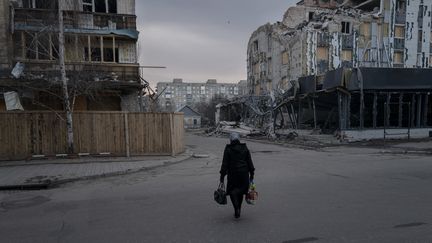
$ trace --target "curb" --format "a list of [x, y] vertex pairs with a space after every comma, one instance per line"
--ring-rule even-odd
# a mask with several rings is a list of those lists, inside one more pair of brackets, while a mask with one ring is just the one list
[[391, 154], [408, 155], [432, 155], [432, 151], [426, 151], [408, 150], [397, 150], [399, 151], [383, 150], [385, 151], [380, 151], [380, 153], [385, 154]]
[[[111, 157], [105, 158], [108, 160], [102, 160], [101, 157], [94, 157], [94, 160], [89, 159], [87, 156], [85, 161], [71, 161], [69, 162], [65, 160], [64, 161], [60, 161], [38, 160], [40, 161], [35, 160], [28, 162], [26, 162], [20, 161], [15, 164], [12, 162], [3, 162], [5, 163], [0, 162], [0, 168], [5, 167], [10, 167], [29, 166], [50, 165], [58, 165], [79, 164], [111, 163], [132, 162], [136, 162], [155, 161], [150, 159], [146, 160], [140, 159], [139, 158], [133, 159], [129, 159], [126, 157]], [[187, 151], [183, 154], [187, 154], [191, 152]], [[174, 157], [172, 156], [165, 156], [168, 157]], [[167, 161], [165, 160], [160, 160], [163, 161]], [[159, 156], [155, 156], [153, 157], [157, 157]]]
[[297, 148], [307, 150], [320, 150], [326, 147], [331, 147], [329, 146], [314, 146], [304, 145], [292, 143], [286, 143], [274, 141], [264, 140], [260, 140], [248, 138], [242, 138], [242, 140], [258, 143], [268, 144], [291, 148]]
[[30, 190], [43, 190], [55, 188], [61, 185], [74, 182], [103, 178], [113, 177], [118, 176], [137, 173], [140, 172], [147, 171], [168, 166], [177, 164], [183, 162], [192, 158], [194, 153], [190, 153], [184, 158], [180, 159], [177, 161], [164, 161], [159, 164], [161, 165], [156, 165], [148, 167], [144, 167], [136, 169], [128, 169], [123, 171], [119, 171], [107, 173], [88, 176], [84, 176], [72, 178], [55, 180], [56, 181], [49, 181], [42, 183], [27, 184], [7, 185], [0, 186], [0, 191], [4, 191], [23, 190], [23, 191]]
[[41, 183], [39, 184], [30, 184], [12, 185], [0, 186], [0, 191], [15, 191], [20, 190], [25, 191], [38, 190], [42, 190], [49, 189], [50, 185], [50, 183]]

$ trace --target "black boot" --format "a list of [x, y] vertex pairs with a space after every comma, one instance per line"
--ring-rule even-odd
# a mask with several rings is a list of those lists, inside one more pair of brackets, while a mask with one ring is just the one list
[[236, 218], [240, 218], [240, 214], [241, 212], [240, 208], [236, 208], [238, 209], [235, 209], [235, 212], [234, 217]]

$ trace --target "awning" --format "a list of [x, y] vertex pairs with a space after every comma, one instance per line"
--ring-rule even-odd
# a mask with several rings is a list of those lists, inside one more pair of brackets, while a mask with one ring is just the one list
[[[116, 35], [121, 36], [128, 37], [132, 39], [137, 40], [139, 35], [139, 31], [132, 29], [77, 29], [65, 28], [65, 33], [84, 34], [105, 35]], [[42, 27], [32, 26], [17, 24], [15, 26], [15, 30], [32, 31], [41, 31], [46, 28]]]
[[363, 80], [363, 89], [366, 90], [432, 90], [432, 69], [408, 68], [360, 68], [358, 69], [353, 69], [350, 81], [347, 86], [348, 89], [353, 91], [360, 90], [361, 80]]

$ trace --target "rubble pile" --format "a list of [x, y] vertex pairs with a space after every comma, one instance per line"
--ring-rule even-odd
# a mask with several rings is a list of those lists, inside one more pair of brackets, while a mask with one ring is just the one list
[[214, 130], [208, 133], [209, 136], [216, 135], [229, 134], [233, 132], [238, 133], [239, 135], [243, 137], [254, 136], [262, 136], [263, 134], [261, 131], [254, 128], [246, 125], [243, 123], [231, 122], [225, 121], [221, 121]]

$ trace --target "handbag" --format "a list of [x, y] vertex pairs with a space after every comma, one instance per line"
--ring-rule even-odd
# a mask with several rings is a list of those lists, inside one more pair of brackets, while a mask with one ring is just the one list
[[258, 192], [256, 191], [256, 187], [254, 183], [252, 182], [251, 181], [248, 193], [246, 194], [246, 198], [245, 200], [247, 204], [254, 205], [256, 202], [258, 198]]
[[214, 199], [218, 204], [222, 205], [226, 205], [227, 203], [227, 198], [226, 194], [225, 187], [224, 183], [220, 183], [217, 189], [214, 193]]

